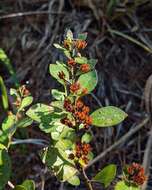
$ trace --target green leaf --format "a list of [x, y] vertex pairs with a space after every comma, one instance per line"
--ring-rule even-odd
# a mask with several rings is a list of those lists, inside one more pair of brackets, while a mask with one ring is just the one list
[[2, 124], [2, 128], [3, 132], [4, 132], [8, 135], [13, 135], [16, 130], [15, 119], [15, 115], [10, 115], [8, 116], [7, 116], [5, 120], [4, 120]]
[[4, 131], [0, 130], [0, 143], [1, 143], [6, 146], [8, 145], [8, 134]]
[[94, 156], [95, 155], [91, 152], [89, 152], [87, 156], [87, 157], [89, 160], [89, 161], [93, 160]]
[[113, 106], [108, 106], [106, 107], [100, 108], [95, 111], [91, 114], [91, 116], [93, 120], [92, 125], [94, 125], [98, 127], [107, 127], [116, 125], [123, 121], [127, 116], [127, 114], [125, 112], [118, 108]]
[[75, 62], [81, 64], [87, 63], [88, 61], [86, 57], [75, 57]]
[[0, 75], [0, 90], [1, 92], [0, 93], [2, 97], [2, 101], [3, 107], [6, 111], [8, 108], [8, 100], [7, 91], [2, 77]]
[[80, 180], [78, 176], [75, 175], [73, 176], [67, 180], [69, 184], [70, 183], [71, 185], [78, 186], [80, 185]]
[[99, 60], [95, 59], [89, 59], [88, 62], [89, 66], [90, 64], [91, 69], [94, 69], [96, 64], [97, 64], [97, 61]]
[[10, 95], [15, 97], [16, 98], [20, 98], [20, 96], [16, 89], [11, 88], [10, 91]]
[[51, 101], [51, 106], [55, 108], [57, 108], [63, 110], [63, 101], [53, 101], [52, 103]]
[[30, 107], [29, 109], [26, 113], [27, 117], [28, 116], [35, 121], [40, 122], [44, 120], [46, 118], [50, 117], [50, 114], [54, 111], [53, 107], [40, 103], [36, 104]]
[[32, 119], [28, 117], [24, 117], [23, 119], [19, 120], [16, 124], [17, 127], [20, 128], [24, 128], [30, 126], [33, 122], [33, 120]]
[[51, 92], [53, 97], [57, 100], [59, 100], [64, 101], [64, 97], [65, 93], [60, 91], [56, 89], [52, 89], [52, 91]]
[[23, 110], [25, 108], [30, 105], [31, 105], [31, 104], [33, 101], [33, 97], [31, 96], [30, 96], [23, 98], [23, 99], [21, 103], [21, 107], [20, 105], [19, 111]]
[[[46, 164], [47, 167], [54, 172], [54, 173], [58, 178], [59, 180], [63, 181], [63, 182], [68, 180], [68, 179], [72, 177], [77, 173], [77, 170], [74, 166], [73, 168], [74, 162], [74, 161], [68, 158], [69, 156], [69, 152], [70, 151], [66, 150], [60, 149], [60, 147], [56, 147], [50, 146], [49, 147], [42, 151], [40, 156], [42, 160], [43, 163]], [[68, 151], [68, 153], [66, 152]]]
[[64, 50], [66, 48], [64, 48], [58, 44], [55, 43], [53, 44], [55, 48], [56, 47], [58, 49]]
[[11, 75], [14, 82], [17, 88], [19, 85], [19, 83], [17, 79], [16, 74], [11, 64], [10, 60], [6, 54], [3, 49], [0, 48], [0, 59], [4, 65], [7, 69], [10, 75]]
[[7, 152], [5, 151], [7, 150], [2, 149], [4, 150], [0, 150], [0, 188], [1, 188], [3, 189], [7, 183], [10, 178], [11, 170], [11, 161], [9, 156]]
[[92, 139], [92, 135], [90, 133], [86, 132], [82, 137], [81, 140], [82, 142], [89, 143]]
[[60, 121], [60, 120], [62, 117], [62, 115], [58, 113], [52, 113], [50, 114], [45, 116], [45, 118], [43, 115], [41, 121], [40, 126], [39, 126], [41, 130], [47, 133], [53, 132], [54, 134], [51, 133], [51, 136], [54, 135], [53, 139], [56, 140], [58, 140], [60, 133], [60, 131], [58, 131], [59, 128], [64, 129], [62, 128], [66, 125], [63, 125]]
[[26, 188], [25, 187], [21, 185], [16, 185], [18, 186], [15, 186], [14, 190], [26, 190]]
[[66, 57], [70, 58], [71, 57], [70, 53], [67, 49], [63, 47], [58, 44], [54, 43], [56, 44], [53, 44], [56, 48], [61, 50], [65, 55]]
[[73, 40], [73, 34], [71, 30], [69, 28], [66, 32], [66, 38], [70, 40]]
[[26, 189], [27, 190], [35, 190], [35, 184], [33, 180], [26, 180], [22, 183], [22, 187], [23, 185]]
[[6, 149], [5, 150], [7, 149], [4, 145], [0, 143], [0, 150]]
[[107, 188], [114, 179], [116, 175], [116, 165], [112, 164], [109, 165], [105, 167], [98, 173], [97, 174], [93, 179], [94, 180], [95, 180], [103, 184], [104, 184], [105, 188], [106, 186]]
[[58, 149], [50, 146], [51, 147], [46, 148], [43, 152], [42, 151], [40, 156], [41, 158], [43, 163], [47, 165], [48, 168], [52, 170], [53, 169], [55, 168], [53, 167], [61, 166], [63, 164], [63, 160], [59, 157]]
[[59, 78], [58, 74], [60, 73], [58, 72], [63, 72], [65, 74], [65, 78], [68, 82], [69, 80], [69, 73], [67, 69], [62, 65], [60, 64], [61, 65], [57, 64], [59, 65], [55, 64], [50, 64], [49, 70], [50, 68], [50, 73], [54, 78], [58, 80], [58, 82], [59, 82], [64, 85], [64, 81], [63, 80]]
[[73, 167], [69, 165], [65, 164], [66, 165], [63, 165], [62, 169], [58, 175], [57, 177], [62, 181], [64, 182], [68, 180], [72, 177], [77, 173], [77, 170]]
[[86, 40], [87, 38], [87, 33], [80, 33], [82, 34], [78, 34], [78, 39], [82, 40]]
[[55, 145], [55, 147], [59, 149], [66, 150], [72, 148], [73, 143], [71, 141], [67, 139], [59, 139]]
[[120, 181], [116, 184], [115, 189], [116, 190], [140, 190], [140, 188], [139, 187], [127, 184], [125, 181]]
[[81, 75], [78, 80], [78, 81], [80, 84], [82, 88], [85, 88], [89, 91], [87, 92], [91, 92], [95, 88], [97, 84], [97, 79], [98, 81], [97, 76], [97, 72], [96, 71], [92, 71]]

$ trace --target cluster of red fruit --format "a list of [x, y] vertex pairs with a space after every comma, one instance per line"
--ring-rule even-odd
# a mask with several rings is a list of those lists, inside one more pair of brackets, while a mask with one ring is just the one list
[[146, 178], [144, 169], [140, 164], [136, 163], [132, 163], [131, 165], [127, 167], [128, 180], [129, 180], [133, 181], [136, 185], [141, 185], [146, 181], [147, 177]]
[[76, 39], [78, 40], [73, 40], [65, 39], [63, 43], [63, 44], [66, 49], [71, 50], [73, 48], [75, 48], [79, 50], [79, 49], [83, 49], [87, 46], [87, 42], [84, 40]]
[[[84, 128], [88, 129], [87, 128], [92, 124], [92, 119], [89, 115], [90, 110], [88, 106], [85, 106], [83, 102], [80, 99], [76, 101], [75, 105], [73, 105], [71, 101], [68, 99], [67, 98], [64, 102], [64, 109], [69, 112], [71, 112], [75, 120], [75, 125], [77, 125], [84, 124]], [[61, 121], [62, 123], [70, 127], [74, 127], [73, 123], [72, 122], [71, 120], [66, 117], [67, 118], [61, 119]]]
[[89, 153], [92, 149], [90, 145], [91, 144], [83, 143], [85, 142], [81, 143], [83, 142], [77, 142], [76, 145], [75, 151], [75, 155], [78, 159], [82, 159], [86, 165], [87, 163], [88, 165], [89, 158], [88, 160], [88, 155]]
[[[81, 64], [80, 67], [77, 67], [84, 73], [86, 73], [90, 71], [91, 69], [89, 64], [85, 63], [83, 64]], [[76, 65], [76, 61], [75, 60], [71, 58], [72, 59], [67, 60], [69, 61], [67, 62], [70, 67], [74, 67]]]

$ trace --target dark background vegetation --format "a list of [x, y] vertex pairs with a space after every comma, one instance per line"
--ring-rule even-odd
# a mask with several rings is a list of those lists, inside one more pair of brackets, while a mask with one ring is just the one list
[[[94, 92], [86, 98], [86, 102], [94, 109], [102, 105], [112, 105], [119, 106], [129, 114], [128, 119], [116, 128], [102, 129], [94, 129], [92, 132], [94, 136], [93, 142], [94, 150], [94, 154], [97, 155], [104, 151], [129, 131], [134, 129], [136, 125], [141, 124], [146, 117], [151, 115], [152, 69], [152, 4], [151, 0], [68, 0], [0, 0], [0, 47], [6, 51], [16, 71], [21, 84], [26, 83], [36, 101], [49, 103], [51, 101], [50, 88], [57, 88], [57, 84], [55, 80], [51, 78], [48, 71], [48, 67], [50, 63], [54, 63], [56, 59], [60, 58], [60, 53], [51, 45], [55, 42], [62, 42], [64, 30], [69, 27], [75, 33], [84, 32], [88, 32], [88, 46], [85, 52], [87, 56], [98, 59], [97, 67], [99, 78], [98, 86]], [[152, 138], [151, 125], [150, 121], [129, 138], [103, 157], [96, 163], [88, 169], [88, 173], [91, 177], [101, 168], [108, 163], [116, 163], [118, 166], [118, 174], [120, 174], [120, 170], [123, 165], [127, 163], [136, 162], [143, 163], [149, 178], [147, 190], [152, 188], [151, 149], [151, 140]], [[11, 150], [13, 163], [13, 175], [11, 180], [14, 184], [21, 183], [24, 179], [29, 178], [34, 179], [38, 190], [77, 189], [85, 189], [82, 183], [80, 188], [75, 188], [66, 184], [60, 184], [53, 175], [47, 171], [40, 161], [38, 153], [42, 147], [33, 145], [15, 147]], [[41, 133], [37, 127], [33, 126], [24, 131], [18, 131], [18, 138], [36, 138], [49, 139], [45, 134]], [[8, 89], [13, 86], [10, 78], [6, 70], [0, 64], [0, 74], [4, 77], [6, 85]], [[95, 183], [94, 189], [103, 189]]]

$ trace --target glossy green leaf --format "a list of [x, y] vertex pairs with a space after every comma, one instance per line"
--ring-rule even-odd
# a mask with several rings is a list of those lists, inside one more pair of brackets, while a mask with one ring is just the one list
[[0, 130], [0, 143], [6, 146], [7, 146], [8, 142], [8, 136], [7, 132]]
[[40, 122], [48, 118], [53, 111], [54, 111], [53, 107], [40, 103], [36, 104], [30, 107], [28, 111], [26, 113], [27, 117], [28, 116], [35, 121]]
[[56, 47], [58, 49], [64, 50], [65, 48], [58, 44], [55, 43], [53, 44], [55, 48]]
[[87, 157], [89, 160], [89, 161], [93, 160], [94, 156], [93, 152], [90, 151], [87, 156]]
[[2, 124], [2, 128], [3, 132], [4, 132], [8, 135], [13, 135], [16, 130], [15, 119], [15, 115], [8, 115], [5, 119]]
[[66, 150], [72, 148], [73, 143], [71, 141], [67, 139], [59, 139], [55, 145], [55, 147], [59, 149]]
[[6, 149], [5, 150], [7, 149], [5, 145], [4, 147], [4, 145], [0, 143], [0, 150]]
[[60, 91], [56, 89], [52, 89], [51, 91], [52, 95], [56, 100], [60, 100], [63, 101], [64, 99], [64, 97], [65, 93]]
[[86, 132], [82, 137], [81, 140], [82, 142], [89, 143], [92, 139], [92, 135], [90, 133]]
[[16, 185], [18, 186], [15, 186], [14, 190], [26, 190], [26, 188], [25, 187], [21, 185]]
[[19, 120], [16, 124], [17, 127], [20, 128], [24, 128], [30, 126], [33, 122], [33, 120], [32, 119], [28, 117], [24, 117], [23, 119]]
[[114, 179], [116, 175], [116, 165], [112, 164], [109, 165], [105, 167], [98, 173], [97, 174], [93, 179], [94, 180], [99, 182], [103, 184], [104, 184], [105, 188], [106, 186], [107, 188]]
[[56, 48], [60, 50], [64, 53], [66, 57], [70, 58], [71, 56], [69, 51], [65, 48], [61, 46], [60, 45], [55, 43], [56, 44], [53, 44]]
[[27, 190], [35, 190], [35, 184], [33, 180], [26, 180], [22, 183], [22, 187], [23, 185], [26, 189]]
[[73, 40], [73, 34], [71, 30], [69, 28], [66, 32], [66, 39]]
[[113, 106], [106, 106], [108, 107], [103, 107], [98, 109], [91, 114], [91, 116], [93, 120], [92, 125], [94, 125], [98, 127], [107, 127], [116, 125], [123, 121], [127, 116], [127, 114], [125, 112], [118, 108]]
[[56, 141], [60, 139], [60, 133], [56, 131], [52, 131], [54, 132], [51, 132], [51, 135], [52, 139]]
[[80, 33], [82, 34], [78, 34], [78, 39], [82, 40], [86, 40], [87, 38], [87, 33]]
[[20, 96], [17, 90], [12, 88], [10, 90], [10, 95], [15, 97], [16, 98], [20, 98]]
[[2, 99], [3, 108], [6, 110], [8, 109], [8, 100], [7, 91], [2, 77], [0, 75], [0, 92]]
[[43, 152], [42, 151], [40, 156], [41, 158], [43, 163], [46, 164], [47, 167], [52, 170], [53, 169], [55, 168], [53, 167], [61, 166], [63, 164], [63, 160], [59, 157], [58, 149], [50, 146], [51, 147], [46, 148]]
[[62, 111], [63, 107], [63, 101], [53, 101], [52, 103], [51, 101], [51, 106], [55, 108], [61, 109]]
[[[52, 114], [46, 115], [44, 118], [43, 116], [41, 122], [39, 126], [41, 130], [47, 133], [50, 133], [51, 131], [51, 137], [53, 135], [55, 135], [53, 139], [56, 140], [58, 139], [54, 139], [57, 134], [57, 136], [60, 135], [60, 131], [57, 130], [60, 128], [64, 129], [62, 128], [66, 125], [63, 125], [60, 121], [60, 120], [62, 117], [62, 115], [60, 114], [54, 113], [50, 113]], [[52, 134], [54, 131], [55, 133], [56, 134]]]
[[58, 80], [58, 82], [59, 82], [64, 85], [64, 80], [59, 78], [58, 74], [59, 76], [59, 72], [63, 72], [65, 74], [65, 78], [68, 82], [69, 80], [69, 73], [67, 69], [62, 65], [60, 64], [61, 65], [57, 64], [59, 65], [55, 64], [50, 64], [49, 70], [50, 68], [50, 73], [54, 78]]
[[33, 97], [32, 96], [28, 96], [24, 98], [23, 99], [21, 103], [21, 107], [20, 105], [19, 111], [20, 111], [32, 104], [33, 100]]
[[89, 91], [87, 92], [91, 92], [96, 87], [98, 79], [97, 76], [97, 72], [96, 71], [92, 71], [81, 75], [78, 80], [78, 81], [80, 84], [82, 88], [85, 88]]
[[3, 189], [7, 183], [10, 177], [11, 171], [11, 161], [9, 156], [7, 152], [5, 151], [7, 150], [2, 149], [4, 150], [0, 150], [0, 187]]
[[77, 173], [77, 170], [73, 167], [69, 165], [65, 164], [66, 165], [63, 165], [62, 169], [58, 175], [58, 178], [62, 181], [64, 182], [68, 180], [72, 177]]
[[90, 64], [91, 69], [94, 69], [96, 64], [97, 64], [97, 61], [99, 60], [95, 59], [89, 59], [88, 62], [89, 66]]
[[116, 184], [115, 189], [116, 190], [140, 190], [140, 188], [136, 186], [130, 185], [129, 185], [124, 181], [120, 181]]
[[81, 64], [87, 63], [88, 61], [86, 57], [75, 57], [75, 62]]
[[80, 180], [78, 176], [75, 175], [73, 176], [67, 180], [69, 184], [70, 183], [71, 185], [78, 186], [80, 185]]
[[2, 62], [7, 69], [10, 75], [11, 75], [14, 82], [17, 88], [19, 85], [19, 83], [17, 79], [16, 74], [14, 70], [12, 65], [11, 64], [10, 60], [3, 49], [0, 48], [0, 61], [2, 61]]

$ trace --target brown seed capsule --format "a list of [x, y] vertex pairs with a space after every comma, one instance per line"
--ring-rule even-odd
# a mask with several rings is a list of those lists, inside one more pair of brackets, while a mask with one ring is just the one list
[[76, 48], [79, 49], [84, 49], [87, 45], [86, 41], [82, 40], [77, 40], [75, 43]]
[[58, 73], [58, 77], [63, 80], [65, 80], [65, 73], [62, 71]]
[[77, 91], [80, 89], [80, 85], [77, 81], [76, 83], [71, 84], [70, 88], [70, 92], [73, 93], [79, 92]]
[[88, 94], [88, 92], [87, 88], [85, 88], [83, 89], [81, 94], [84, 95]]
[[81, 109], [82, 108], [84, 104], [81, 100], [77, 100], [76, 103], [76, 107], [77, 109]]
[[69, 59], [68, 61], [68, 65], [71, 66], [75, 66], [76, 64], [75, 60], [73, 59]]
[[74, 154], [72, 153], [70, 154], [69, 154], [68, 158], [72, 160], [75, 158]]
[[70, 118], [69, 120], [66, 116], [64, 119], [63, 117], [60, 121], [61, 123], [69, 127], [69, 128], [73, 128], [73, 124], [70, 120]]
[[64, 101], [64, 105], [63, 105], [66, 111], [71, 112], [75, 111], [74, 110], [73, 106], [70, 100], [69, 99], [65, 99]]
[[128, 179], [129, 180], [133, 181], [136, 185], [143, 185], [143, 183], [147, 180], [147, 176], [145, 176], [145, 172], [143, 167], [139, 164], [135, 163], [132, 163], [131, 165], [127, 167]]
[[80, 70], [85, 73], [89, 72], [90, 70], [91, 69], [89, 64], [83, 64], [80, 66]]

